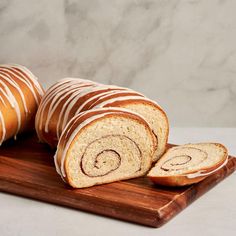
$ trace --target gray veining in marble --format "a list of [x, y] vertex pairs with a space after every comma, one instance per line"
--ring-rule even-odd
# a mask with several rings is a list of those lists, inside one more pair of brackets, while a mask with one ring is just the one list
[[130, 87], [142, 92], [162, 105], [169, 115], [171, 126], [236, 126], [236, 1], [232, 0], [107, 0], [40, 0], [0, 0], [0, 63], [12, 62], [28, 66], [40, 79], [46, 88], [55, 81], [66, 76], [75, 76], [106, 83], [111, 83]]

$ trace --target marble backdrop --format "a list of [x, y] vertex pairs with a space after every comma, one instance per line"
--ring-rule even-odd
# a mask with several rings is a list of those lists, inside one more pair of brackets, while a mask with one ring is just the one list
[[43, 83], [45, 88], [60, 78], [67, 76], [74, 76], [111, 84], [116, 84], [129, 87], [142, 92], [162, 105], [168, 113], [172, 126], [236, 126], [236, 0], [230, 0], [70, 0], [0, 0], [0, 63], [12, 62], [28, 66], [40, 79]]

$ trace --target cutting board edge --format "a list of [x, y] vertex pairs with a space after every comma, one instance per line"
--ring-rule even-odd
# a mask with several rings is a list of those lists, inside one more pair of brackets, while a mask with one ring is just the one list
[[[140, 222], [140, 219], [133, 219], [125, 218], [121, 211], [117, 211], [115, 215], [109, 213], [101, 213], [101, 209], [96, 209], [96, 211], [87, 208], [87, 206], [83, 207], [73, 205], [68, 202], [62, 201], [56, 202], [55, 199], [47, 199], [44, 194], [40, 195], [43, 192], [47, 192], [47, 189], [41, 189], [35, 196], [33, 191], [30, 196], [29, 191], [21, 191], [17, 191], [17, 182], [13, 183], [12, 181], [9, 181], [1, 179], [1, 183], [6, 183], [2, 184], [0, 188], [2, 192], [8, 193], [35, 200], [69, 208], [81, 210], [85, 212], [96, 213], [103, 216], [108, 217], [116, 218], [116, 219], [128, 221], [132, 223], [140, 224], [151, 227], [158, 228], [162, 226], [196, 200], [215, 186], [234, 172], [236, 168], [236, 160], [235, 156], [230, 158], [233, 168], [227, 168], [226, 173], [219, 178], [215, 178], [219, 181], [213, 181], [209, 189], [203, 189], [203, 191], [197, 191], [197, 194], [192, 194], [193, 187], [187, 189], [179, 195], [171, 202], [161, 210], [164, 210], [164, 208], [171, 209], [172, 203], [175, 207], [175, 210], [172, 215], [168, 210], [167, 212], [153, 209], [155, 210], [146, 209], [142, 208], [138, 209], [141, 213], [146, 213], [147, 218], [141, 219], [144, 221]], [[31, 185], [26, 183], [23, 187], [24, 190], [34, 190]], [[184, 206], [180, 204], [180, 206], [176, 211], [176, 202], [184, 202]], [[85, 202], [89, 204], [98, 198], [94, 197], [93, 196], [90, 201]], [[102, 206], [107, 205], [107, 201], [103, 200]], [[122, 206], [122, 208], [124, 211], [126, 206]], [[186, 194], [191, 197], [186, 198]], [[203, 182], [207, 180], [200, 181], [200, 182]], [[214, 177], [214, 175], [209, 177]], [[209, 178], [207, 179], [209, 183]]]
[[[192, 196], [188, 198], [187, 197], [187, 202], [186, 200], [183, 208], [179, 208], [179, 211], [175, 211], [175, 214], [172, 215], [167, 213], [165, 214], [161, 214], [163, 213], [159, 212], [160, 216], [160, 219], [164, 221], [158, 222], [157, 226], [152, 226], [158, 228], [162, 226], [168, 222], [173, 218], [176, 216], [187, 207], [189, 206], [206, 193], [208, 192], [217, 185], [236, 171], [236, 157], [230, 155], [228, 160], [232, 163], [232, 167], [228, 169], [228, 164], [224, 167], [222, 168], [226, 169], [225, 174], [218, 178], [215, 177], [215, 174], [203, 180], [196, 185], [192, 185], [191, 188], [186, 189], [186, 190], [175, 198], [175, 202], [173, 201], [170, 203], [176, 205], [176, 201], [181, 200], [181, 199], [185, 200], [186, 194], [187, 192], [187, 196]], [[214, 178], [218, 181], [212, 181], [210, 185], [208, 183], [209, 188], [207, 189], [197, 190], [199, 191], [194, 190], [195, 193], [196, 191], [196, 194], [192, 194], [192, 192], [194, 188], [194, 186], [200, 186], [205, 182], [209, 183], [211, 179], [211, 178]], [[223, 172], [221, 168], [218, 172], [219, 173]]]
[[[97, 203], [95, 205], [94, 202], [98, 200], [96, 197], [92, 197], [90, 201], [86, 200], [86, 204], [92, 204], [97, 206], [95, 207], [101, 207], [98, 209], [94, 208], [93, 210], [86, 208], [87, 207], [76, 206], [68, 202], [63, 201], [59, 201], [55, 202], [55, 199], [49, 198], [44, 197], [44, 195], [41, 196], [32, 194], [32, 195], [29, 194], [27, 190], [31, 190], [34, 189], [28, 186], [21, 187], [21, 191], [17, 191], [17, 183], [10, 182], [6, 181], [4, 181], [5, 184], [1, 185], [0, 188], [0, 192], [20, 197], [27, 198], [27, 199], [55, 205], [61, 207], [69, 208], [69, 209], [82, 211], [88, 213], [94, 214], [98, 214], [98, 216], [101, 216], [114, 219], [118, 219], [118, 220], [145, 226], [153, 227], [157, 227], [158, 223], [154, 223], [161, 221], [161, 220], [158, 215], [158, 211], [154, 211], [149, 209], [139, 208], [137, 212], [139, 212], [139, 216], [144, 215], [148, 216], [143, 219], [142, 217], [142, 223], [140, 220], [136, 219], [136, 220], [132, 218], [132, 219], [127, 218], [123, 216], [120, 208], [117, 212], [118, 214], [114, 215], [101, 212], [101, 208], [107, 207], [107, 201], [100, 199], [104, 204], [101, 205]], [[120, 204], [116, 206], [118, 207], [122, 205], [123, 205], [122, 208], [124, 212], [127, 206], [128, 205], [122, 204]], [[46, 191], [42, 190], [37, 194], [39, 194]], [[8, 187], [9, 183], [11, 184], [11, 188]], [[3, 180], [1, 178], [1, 183], [3, 183]], [[80, 198], [80, 203], [85, 201], [82, 201]], [[137, 207], [133, 209], [137, 210]], [[27, 192], [27, 194], [23, 193]], [[114, 205], [113, 208], [114, 210]]]

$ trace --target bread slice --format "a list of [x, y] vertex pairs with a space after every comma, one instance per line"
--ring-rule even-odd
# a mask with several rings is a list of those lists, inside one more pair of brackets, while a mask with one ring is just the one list
[[156, 145], [155, 138], [148, 124], [143, 118], [132, 112], [119, 108], [102, 108], [83, 112], [71, 119], [67, 126], [64, 130], [59, 140], [57, 151], [54, 158], [57, 171], [65, 181], [75, 188], [82, 188], [105, 183], [132, 178], [144, 175], [151, 167], [152, 158]]
[[202, 180], [208, 176], [214, 173], [219, 169], [223, 167], [227, 163], [228, 157], [228, 152], [226, 148], [221, 144], [217, 143], [198, 143], [194, 144], [188, 144], [175, 147], [169, 149], [159, 160], [156, 164], [150, 171], [148, 174], [148, 176], [153, 182], [161, 185], [174, 186], [182, 186], [191, 184], [196, 183]]

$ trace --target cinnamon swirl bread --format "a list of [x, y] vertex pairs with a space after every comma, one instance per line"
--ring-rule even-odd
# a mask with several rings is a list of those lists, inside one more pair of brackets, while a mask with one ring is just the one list
[[136, 114], [120, 108], [100, 108], [102, 109], [90, 110], [81, 113], [73, 117], [63, 131], [60, 137], [56, 153], [54, 158], [57, 171], [65, 181], [75, 188], [82, 188], [105, 183], [137, 177], [143, 175], [149, 170], [152, 160], [152, 156], [156, 147], [156, 140], [148, 124], [143, 118]]
[[152, 130], [158, 144], [154, 155], [153, 156], [153, 161], [157, 160], [165, 151], [168, 135], [168, 130], [169, 128], [167, 116], [161, 107], [153, 101], [148, 99], [143, 95], [130, 89], [116, 86], [99, 84], [88, 80], [86, 80], [68, 78], [57, 82], [47, 91], [41, 103], [36, 116], [36, 130], [40, 140], [49, 144], [53, 147], [56, 146], [61, 133], [67, 124], [73, 117], [81, 112], [92, 109], [107, 107], [121, 107], [135, 112], [142, 116], [148, 123]]
[[37, 109], [42, 96], [44, 92], [36, 77], [26, 68], [22, 66], [18, 65], [0, 65], [0, 145], [6, 140], [12, 137], [16, 138], [17, 134], [23, 131], [28, 130], [34, 129], [34, 120]]
[[226, 148], [222, 144], [216, 143], [198, 143], [196, 144], [188, 144], [175, 147], [169, 149], [158, 161], [148, 174], [148, 176], [153, 182], [161, 185], [174, 186], [182, 186], [191, 184], [196, 183], [202, 180], [208, 176], [214, 173], [221, 168], [227, 163], [228, 157], [228, 153]]

